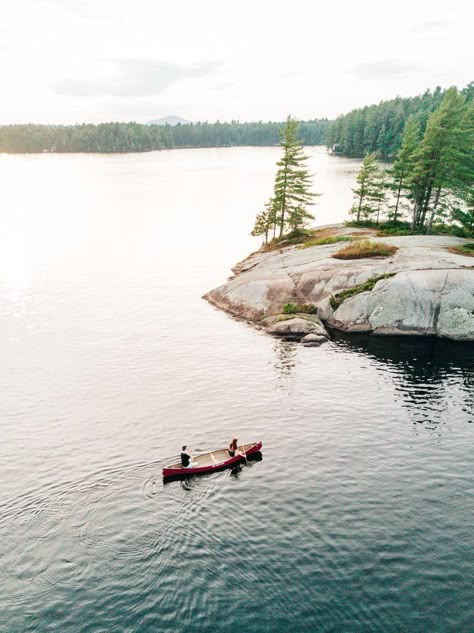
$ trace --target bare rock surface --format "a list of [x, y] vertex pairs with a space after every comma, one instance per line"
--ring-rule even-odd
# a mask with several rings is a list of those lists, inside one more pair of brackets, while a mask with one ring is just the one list
[[289, 318], [282, 316], [277, 317], [277, 321], [269, 324], [265, 329], [271, 334], [285, 338], [300, 340], [309, 335], [317, 336], [318, 338], [327, 339], [328, 335], [327, 331], [317, 316], [312, 317], [305, 315], [295, 315]]
[[315, 347], [320, 345], [324, 342], [327, 341], [327, 337], [325, 336], [314, 334], [315, 333], [311, 333], [302, 338], [301, 342], [304, 346], [309, 347]]
[[[428, 335], [460, 340], [474, 340], [474, 258], [450, 252], [447, 248], [470, 241], [450, 236], [405, 236], [401, 237], [368, 237], [399, 247], [393, 256], [339, 261], [331, 256], [345, 246], [344, 242], [301, 249], [292, 245], [277, 251], [254, 253], [234, 268], [235, 276], [226, 283], [204, 296], [212, 304], [235, 315], [265, 325], [272, 334], [281, 335], [281, 331], [301, 328], [301, 338], [309, 334], [324, 335], [300, 323], [301, 316], [291, 319], [296, 323], [277, 321], [271, 324], [267, 317], [279, 314], [286, 303], [318, 305], [318, 315], [327, 326], [347, 331], [365, 331], [380, 335]], [[345, 299], [335, 310], [331, 306], [331, 298], [348, 289], [385, 274], [393, 274], [391, 278], [380, 280], [371, 291], [364, 292]], [[349, 230], [341, 225], [336, 231], [342, 235]]]

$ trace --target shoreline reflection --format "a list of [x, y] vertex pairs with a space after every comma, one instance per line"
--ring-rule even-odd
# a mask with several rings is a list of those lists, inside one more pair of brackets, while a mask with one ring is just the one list
[[377, 337], [365, 334], [349, 334], [335, 332], [333, 338], [340, 350], [362, 354], [373, 360], [380, 366], [388, 370], [394, 383], [396, 397], [401, 400], [403, 406], [410, 409], [415, 424], [428, 423], [431, 430], [439, 430], [440, 425], [448, 421], [457, 408], [469, 416], [468, 422], [474, 422], [474, 344], [449, 341], [433, 338], [411, 337]]

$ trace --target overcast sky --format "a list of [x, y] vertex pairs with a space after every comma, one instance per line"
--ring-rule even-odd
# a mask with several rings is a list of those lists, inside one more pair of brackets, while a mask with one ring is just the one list
[[294, 0], [290, 2], [201, 0], [18, 0], [2, 2], [0, 28], [0, 74], [1, 80], [0, 123], [32, 122], [55, 123], [97, 122], [114, 120], [142, 122], [172, 114], [191, 120], [283, 120], [289, 113], [300, 119], [334, 117], [353, 108], [397, 96], [412, 96], [437, 85], [462, 87], [473, 80], [473, 47], [474, 1], [400, 0], [391, 3], [378, 0]]

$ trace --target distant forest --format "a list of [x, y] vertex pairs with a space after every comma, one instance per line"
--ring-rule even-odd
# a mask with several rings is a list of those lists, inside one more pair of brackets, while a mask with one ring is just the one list
[[[170, 125], [147, 125], [135, 123], [106, 123], [97, 125], [87, 124], [68, 126], [42, 125], [14, 125], [0, 126], [0, 152], [9, 153], [72, 152], [95, 152], [99, 153], [138, 152], [165, 149], [193, 147], [258, 146], [270, 146], [279, 144], [279, 131], [286, 125], [281, 122], [265, 122], [243, 123], [233, 121], [229, 123], [202, 123]], [[299, 136], [305, 145], [324, 145], [328, 119], [304, 121], [299, 124]]]
[[[380, 158], [390, 160], [394, 158], [401, 146], [405, 123], [410, 115], [414, 115], [422, 136], [425, 131], [429, 116], [439, 107], [446, 91], [438, 87], [433, 91], [428, 90], [424, 94], [410, 98], [397, 98], [354, 110], [344, 115], [340, 115], [336, 120], [328, 124], [325, 143], [329, 147], [340, 153], [350, 156], [361, 157], [368, 153], [374, 153]], [[467, 97], [467, 101], [474, 99], [474, 83], [472, 82], [460, 92]]]
[[[211, 123], [203, 122], [174, 125], [146, 125], [133, 122], [125, 123], [82, 124], [69, 126], [47, 125], [10, 125], [0, 126], [0, 153], [83, 152], [111, 153], [118, 152], [138, 152], [172, 148], [246, 146], [273, 146], [279, 143], [279, 133], [285, 126], [284, 122], [259, 122], [243, 123], [233, 121], [229, 123]], [[304, 145], [318, 145], [325, 144], [336, 152], [350, 156], [361, 157], [372, 152], [382, 159], [392, 160], [400, 149], [405, 125], [410, 115], [414, 115], [423, 136], [429, 117], [440, 105], [446, 91], [438, 87], [434, 90], [411, 98], [397, 98], [354, 110], [332, 121], [321, 119], [300, 122], [298, 135]], [[465, 95], [468, 101], [474, 99], [474, 82], [470, 84], [460, 92]]]

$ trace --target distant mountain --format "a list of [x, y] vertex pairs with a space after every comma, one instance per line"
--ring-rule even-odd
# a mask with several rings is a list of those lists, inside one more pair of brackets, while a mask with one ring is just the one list
[[169, 125], [174, 126], [178, 124], [188, 124], [191, 122], [178, 116], [171, 115], [158, 119], [149, 121], [146, 125]]

